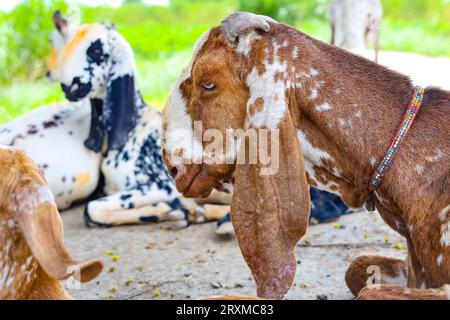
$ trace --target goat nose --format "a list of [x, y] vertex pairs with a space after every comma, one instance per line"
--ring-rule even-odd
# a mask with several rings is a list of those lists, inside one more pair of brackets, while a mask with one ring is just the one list
[[183, 174], [184, 171], [185, 173], [185, 166], [182, 164], [169, 164], [168, 166], [168, 170], [169, 174], [172, 178], [176, 178], [179, 174]]
[[178, 173], [178, 169], [176, 167], [172, 167], [169, 172], [170, 176], [173, 178], [175, 178]]

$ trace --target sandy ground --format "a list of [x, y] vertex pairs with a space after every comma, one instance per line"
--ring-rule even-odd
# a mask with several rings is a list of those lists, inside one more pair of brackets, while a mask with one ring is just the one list
[[[67, 244], [69, 248], [78, 259], [101, 257], [105, 264], [105, 270], [98, 279], [71, 292], [76, 298], [89, 299], [185, 299], [215, 295], [255, 295], [255, 286], [251, 274], [242, 257], [235, 239], [220, 239], [214, 234], [215, 224], [195, 225], [183, 230], [167, 231], [160, 225], [133, 226], [110, 229], [86, 229], [82, 223], [82, 207], [63, 213]], [[308, 233], [299, 243], [297, 248], [298, 268], [295, 285], [288, 294], [287, 299], [314, 299], [325, 297], [329, 299], [351, 299], [352, 297], [345, 285], [344, 278], [345, 270], [353, 258], [361, 253], [368, 252], [397, 257], [405, 257], [405, 252], [394, 247], [403, 240], [386, 226], [378, 215], [362, 212], [342, 217], [337, 224], [333, 223], [311, 226]], [[119, 257], [115, 262], [112, 256], [104, 253], [109, 250]], [[385, 243], [385, 237], [390, 237], [389, 242]]]
[[381, 52], [379, 58], [379, 63], [395, 70], [410, 76], [416, 85], [419, 85], [424, 87], [429, 86], [437, 86], [450, 91], [450, 58], [446, 57], [432, 58], [411, 53], [389, 52]]
[[[102, 258], [105, 263], [105, 270], [98, 279], [75, 290], [70, 290], [74, 297], [81, 299], [187, 299], [198, 297], [216, 295], [255, 295], [255, 285], [234, 239], [219, 239], [214, 235], [215, 223], [192, 226], [187, 229], [176, 231], [167, 231], [160, 225], [133, 226], [110, 229], [86, 229], [82, 222], [82, 208], [75, 208], [63, 214], [67, 245], [78, 259]], [[340, 218], [338, 226], [334, 223], [312, 226], [297, 247], [299, 264], [295, 285], [288, 294], [287, 299], [351, 299], [352, 297], [345, 285], [344, 278], [345, 270], [353, 258], [362, 253], [368, 252], [398, 257], [404, 257], [407, 253], [402, 249], [396, 249], [395, 244], [400, 243], [405, 247], [402, 239], [385, 225], [378, 215], [361, 212]], [[450, 90], [450, 58], [428, 58], [413, 54], [382, 52], [379, 62], [411, 76], [415, 83], [423, 86], [436, 85]], [[104, 254], [105, 250], [109, 250], [118, 256], [118, 261], [113, 261], [113, 256]], [[387, 243], [384, 237], [390, 237]]]

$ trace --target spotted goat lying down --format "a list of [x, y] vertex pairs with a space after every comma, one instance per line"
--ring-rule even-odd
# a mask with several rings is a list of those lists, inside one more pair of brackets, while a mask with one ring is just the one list
[[101, 262], [96, 260], [80, 263], [73, 258], [64, 246], [62, 222], [51, 192], [43, 176], [37, 166], [26, 156], [20, 151], [14, 148], [0, 146], [0, 171], [2, 175], [0, 182], [0, 300], [9, 299], [71, 299], [60, 281], [73, 276], [83, 283], [95, 278], [101, 271], [103, 267]]
[[[235, 13], [200, 38], [196, 45], [192, 61], [182, 73], [163, 112], [164, 138], [164, 160], [169, 169], [176, 165], [179, 169], [175, 179], [178, 190], [188, 197], [207, 194], [226, 180], [234, 182], [234, 192], [231, 208], [232, 220], [242, 253], [256, 280], [258, 297], [282, 298], [292, 285], [297, 265], [294, 252], [297, 242], [306, 233], [310, 211], [309, 185], [339, 194], [345, 203], [352, 208], [362, 208], [367, 199], [369, 178], [383, 157], [412, 97], [414, 87], [409, 78], [370, 61], [316, 40], [293, 28], [266, 17], [245, 13]], [[346, 280], [351, 291], [361, 299], [448, 299], [450, 278], [450, 120], [450, 93], [436, 88], [427, 88], [420, 111], [390, 170], [374, 196], [375, 206], [387, 224], [406, 238], [409, 250], [406, 261], [385, 257], [366, 255], [357, 258], [347, 271]], [[208, 139], [199, 140], [208, 129], [214, 129], [226, 137], [228, 129], [257, 130], [259, 143], [264, 136], [268, 146], [278, 140], [279, 169], [267, 172], [268, 165], [259, 160], [255, 163], [231, 161], [226, 164], [199, 160], [212, 158]], [[235, 159], [242, 151], [249, 155], [247, 139], [237, 136], [238, 150], [221, 148], [226, 151], [215, 155], [217, 159]], [[369, 266], [378, 266], [381, 274], [379, 286], [367, 286]], [[193, 123], [202, 123], [201, 132], [194, 135]], [[180, 127], [185, 135], [180, 139]], [[276, 134], [279, 140], [271, 139]]]
[[[53, 15], [56, 29], [52, 36], [53, 50], [48, 63], [50, 80], [59, 81], [70, 104], [41, 107], [0, 127], [0, 143], [20, 148], [36, 162], [45, 174], [59, 209], [65, 209], [99, 191], [108, 196], [87, 202], [84, 217], [88, 226], [107, 226], [148, 222], [171, 221], [174, 228], [183, 227], [192, 222], [202, 222], [207, 219], [216, 220], [226, 214], [227, 209], [219, 206], [209, 205], [202, 208], [195, 201], [181, 198], [162, 162], [160, 144], [161, 116], [159, 112], [148, 107], [143, 100], [135, 83], [136, 70], [133, 52], [127, 41], [114, 29], [102, 24], [73, 25], [58, 12]], [[219, 195], [218, 201], [227, 200]]]

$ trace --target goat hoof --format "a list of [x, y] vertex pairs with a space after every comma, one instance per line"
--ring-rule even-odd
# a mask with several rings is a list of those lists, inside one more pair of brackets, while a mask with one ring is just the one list
[[194, 224], [202, 224], [208, 222], [208, 221], [205, 216], [205, 209], [202, 207], [197, 207], [195, 210], [189, 217], [190, 222]]
[[184, 220], [180, 220], [176, 221], [171, 221], [167, 223], [168, 229], [171, 230], [179, 230], [187, 228], [190, 225], [188, 221]]
[[217, 236], [224, 237], [229, 236], [227, 237], [232, 237], [235, 235], [233, 226], [231, 222], [226, 222], [224, 223], [223, 223], [219, 226], [218, 227], [215, 232]]
[[83, 217], [84, 223], [86, 227], [91, 228], [110, 228], [113, 226], [110, 224], [106, 224], [97, 222], [91, 219], [90, 215], [88, 211], [88, 205], [86, 205], [84, 210]]

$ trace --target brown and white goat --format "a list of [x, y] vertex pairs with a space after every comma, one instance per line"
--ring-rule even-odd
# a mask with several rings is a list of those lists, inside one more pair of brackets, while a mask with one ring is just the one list
[[[232, 220], [243, 255], [254, 275], [259, 297], [282, 298], [293, 282], [296, 266], [294, 250], [298, 241], [306, 232], [310, 210], [308, 190], [310, 185], [336, 192], [349, 207], [362, 208], [368, 196], [368, 182], [377, 164], [384, 156], [412, 96], [413, 86], [409, 78], [370, 61], [314, 39], [295, 29], [266, 17], [236, 12], [203, 36], [196, 45], [192, 61], [181, 75], [164, 109], [164, 162], [176, 176], [176, 185], [180, 192], [189, 197], [205, 196], [224, 181], [234, 181], [234, 193], [232, 203]], [[346, 279], [353, 292], [361, 298], [436, 298], [449, 297], [443, 287], [450, 282], [450, 164], [450, 93], [436, 88], [427, 88], [421, 111], [375, 196], [375, 205], [386, 223], [406, 238], [409, 249], [407, 262], [401, 264], [391, 258], [375, 256], [361, 256], [349, 269]], [[212, 128], [226, 136], [229, 129], [243, 129], [269, 132], [267, 136], [278, 135], [279, 169], [271, 174], [260, 174], [268, 167], [262, 161], [238, 163], [235, 154], [227, 147], [227, 154], [219, 154], [219, 158], [232, 158], [232, 162], [201, 161], [211, 157], [210, 138], [201, 136]], [[368, 266], [379, 265], [383, 286], [361, 290], [366, 284]], [[389, 285], [390, 279], [398, 281], [404, 273], [407, 279], [399, 286]], [[443, 288], [411, 291], [407, 288]], [[245, 142], [237, 154], [249, 148]], [[195, 130], [197, 121], [201, 121], [201, 129]]]
[[35, 164], [18, 149], [0, 147], [0, 171], [2, 175], [0, 182], [0, 300], [7, 299], [13, 300], [38, 299], [72, 299], [59, 280], [66, 279], [73, 275], [81, 282], [86, 282], [95, 278], [102, 271], [102, 262], [95, 260], [82, 263], [75, 261], [64, 246], [62, 222], [51, 193], [43, 176]]

